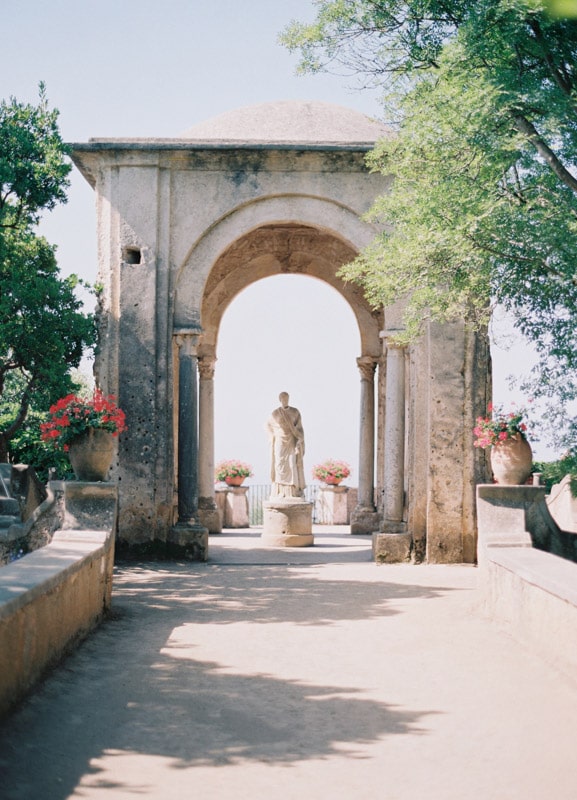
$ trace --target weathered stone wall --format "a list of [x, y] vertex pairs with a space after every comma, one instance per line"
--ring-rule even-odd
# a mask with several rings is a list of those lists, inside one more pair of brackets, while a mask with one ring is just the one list
[[156, 531], [164, 532], [172, 521], [171, 475], [172, 469], [172, 392], [167, 392], [170, 337], [168, 328], [169, 300], [169, 268], [165, 253], [168, 239], [168, 221], [163, 204], [166, 184], [165, 176], [158, 169], [134, 164], [129, 161], [122, 169], [110, 165], [98, 171], [99, 207], [99, 280], [103, 286], [99, 350], [96, 361], [97, 377], [104, 390], [117, 396], [119, 404], [126, 412], [130, 432], [120, 439], [118, 458], [112, 473], [121, 488], [119, 527], [133, 543], [153, 539]]
[[482, 475], [482, 453], [473, 449], [473, 430], [475, 417], [486, 409], [486, 390], [488, 375], [487, 357], [488, 347], [484, 336], [467, 331], [461, 323], [443, 325], [433, 324], [429, 327], [428, 392], [428, 429], [427, 542], [426, 560], [433, 563], [474, 562], [476, 557], [475, 487]]

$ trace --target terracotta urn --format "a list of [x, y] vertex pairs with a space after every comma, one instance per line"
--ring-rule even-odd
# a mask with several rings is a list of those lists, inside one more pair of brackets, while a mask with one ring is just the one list
[[68, 456], [76, 479], [80, 481], [105, 481], [109, 471], [114, 453], [114, 441], [112, 433], [106, 430], [91, 427], [89, 430], [72, 440], [69, 445]]
[[226, 484], [230, 486], [237, 487], [242, 485], [245, 479], [245, 476], [227, 476], [225, 479]]
[[525, 483], [531, 474], [533, 457], [531, 446], [527, 440], [519, 434], [515, 434], [512, 438], [499, 442], [492, 446], [490, 458], [493, 475], [497, 484], [508, 485], [521, 485]]
[[339, 478], [327, 476], [323, 481], [326, 485], [330, 485], [337, 486], [342, 482], [343, 478]]

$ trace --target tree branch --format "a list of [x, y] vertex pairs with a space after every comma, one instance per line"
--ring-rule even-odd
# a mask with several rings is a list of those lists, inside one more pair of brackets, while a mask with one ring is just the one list
[[480, 240], [473, 234], [465, 233], [466, 238], [473, 243], [475, 247], [496, 257], [505, 261], [515, 261], [524, 264], [540, 266], [547, 276], [556, 278], [564, 282], [568, 282], [577, 286], [577, 275], [568, 279], [566, 275], [558, 270], [554, 269], [546, 260], [522, 256], [518, 253], [513, 255], [510, 253], [502, 250], [496, 246], [492, 246]]
[[20, 404], [17, 415], [13, 422], [1, 433], [7, 445], [19, 429], [25, 420], [28, 413], [30, 402], [30, 396], [31, 384], [30, 384], [21, 397]]
[[[549, 69], [551, 76], [563, 93], [569, 97], [572, 95], [572, 83], [565, 72], [561, 71], [556, 64], [547, 43], [539, 22], [533, 15], [526, 20], [542, 50], [544, 59]], [[575, 109], [574, 102], [572, 104]]]
[[512, 118], [516, 129], [521, 133], [527, 137], [529, 141], [533, 144], [543, 159], [562, 182], [573, 191], [577, 193], [577, 180], [566, 168], [558, 157], [540, 135], [534, 125], [521, 114], [517, 112], [512, 112]]

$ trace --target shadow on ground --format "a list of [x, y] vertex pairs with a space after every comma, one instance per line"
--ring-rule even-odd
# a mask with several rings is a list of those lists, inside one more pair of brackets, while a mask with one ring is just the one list
[[[175, 770], [200, 765], [224, 765], [257, 761], [288, 766], [306, 760], [346, 754], [350, 758], [362, 758], [362, 745], [385, 737], [423, 732], [421, 719], [434, 711], [410, 711], [366, 698], [354, 685], [314, 685], [303, 680], [286, 680], [267, 674], [229, 674], [221, 663], [193, 659], [194, 642], [183, 659], [166, 647], [174, 630], [191, 624], [224, 625], [242, 622], [258, 625], [285, 622], [324, 629], [342, 620], [362, 620], [399, 612], [394, 603], [404, 597], [434, 597], [449, 589], [346, 579], [332, 580], [314, 568], [265, 565], [254, 568], [213, 564], [165, 564], [142, 563], [117, 567], [112, 617], [52, 674], [40, 689], [0, 728], [0, 783], [3, 800], [63, 800], [70, 796], [83, 778], [99, 787], [100, 757], [130, 753], [167, 757]], [[147, 793], [146, 779], [138, 790], [132, 782], [128, 791]], [[102, 789], [121, 790], [122, 782], [102, 785]]]
[[261, 542], [262, 527], [235, 530], [225, 529], [221, 534], [209, 536], [209, 562], [223, 564], [297, 564], [308, 565], [337, 563], [341, 564], [354, 563], [368, 563], [372, 561], [372, 535], [351, 535], [347, 526], [338, 526], [334, 529], [323, 526], [313, 526], [314, 545], [310, 547], [292, 547], [288, 548], [276, 547], [262, 547]]

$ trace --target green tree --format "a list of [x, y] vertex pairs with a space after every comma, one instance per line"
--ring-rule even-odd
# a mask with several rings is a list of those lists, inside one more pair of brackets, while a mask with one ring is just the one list
[[[68, 150], [60, 136], [57, 123], [58, 111], [49, 109], [43, 85], [41, 85], [38, 106], [22, 104], [13, 99], [0, 103], [0, 320], [0, 461], [7, 461], [10, 443], [25, 421], [33, 398], [35, 410], [46, 408], [57, 396], [68, 392], [74, 385], [69, 373], [70, 368], [78, 366], [85, 348], [94, 342], [94, 326], [92, 316], [82, 313], [82, 303], [74, 293], [79, 280], [75, 275], [63, 279], [59, 274], [54, 247], [33, 231], [41, 214], [66, 200], [67, 177], [71, 167], [67, 158]], [[14, 395], [14, 387], [18, 387], [18, 396]], [[5, 392], [10, 382], [11, 391]]]
[[[34, 396], [25, 419], [10, 441], [10, 460], [14, 463], [32, 464], [40, 480], [48, 481], [50, 469], [55, 470], [57, 478], [64, 478], [70, 470], [70, 464], [67, 454], [55, 448], [51, 443], [43, 442], [40, 436], [40, 425], [48, 420], [49, 414], [45, 411], [37, 410]], [[22, 394], [26, 386], [26, 380], [18, 373], [14, 371], [7, 374], [0, 406], [0, 431], [9, 426], [18, 415]]]
[[385, 230], [342, 274], [348, 279], [361, 282], [374, 305], [387, 304], [402, 296], [408, 298], [404, 338], [415, 338], [426, 320], [465, 319], [469, 325], [485, 326], [495, 303], [507, 308], [517, 328], [534, 344], [540, 358], [530, 385], [533, 394], [555, 398], [556, 413], [564, 416], [567, 403], [577, 397], [577, 274], [575, 264], [577, 245], [577, 101], [577, 22], [551, 13], [550, 3], [540, 0], [415, 0], [317, 0], [317, 20], [310, 25], [292, 22], [281, 38], [291, 50], [301, 50], [301, 70], [346, 69], [386, 88], [385, 106], [396, 128], [395, 135], [379, 143], [370, 157], [371, 167], [395, 178], [391, 192], [379, 198], [368, 216]]

